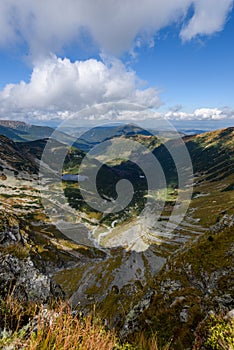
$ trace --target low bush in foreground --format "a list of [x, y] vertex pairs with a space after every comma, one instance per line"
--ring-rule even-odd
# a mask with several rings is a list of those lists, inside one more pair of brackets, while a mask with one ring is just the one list
[[220, 314], [218, 315], [211, 313], [208, 317], [200, 323], [197, 329], [197, 332], [195, 344], [193, 350], [205, 349], [214, 350], [234, 350], [234, 319], [230, 317], [224, 316]]

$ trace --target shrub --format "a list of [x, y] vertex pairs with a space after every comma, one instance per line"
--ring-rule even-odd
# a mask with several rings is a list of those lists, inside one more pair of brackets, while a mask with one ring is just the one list
[[196, 340], [194, 345], [193, 350], [205, 349], [214, 350], [230, 350], [234, 349], [234, 319], [230, 319], [226, 318], [222, 315], [211, 314], [204, 320], [198, 325]]

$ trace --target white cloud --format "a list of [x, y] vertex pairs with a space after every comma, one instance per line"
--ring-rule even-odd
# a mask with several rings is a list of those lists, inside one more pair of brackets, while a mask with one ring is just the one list
[[78, 120], [89, 123], [106, 120], [117, 121], [137, 121], [166, 119], [171, 120], [213, 120], [234, 119], [234, 111], [227, 107], [219, 108], [200, 108], [188, 113], [182, 110], [182, 105], [173, 106], [166, 114], [156, 110], [161, 104], [157, 90], [153, 88], [143, 88], [142, 83], [133, 71], [129, 71], [119, 60], [114, 59], [105, 63], [94, 59], [72, 62], [68, 59], [63, 59], [53, 56], [34, 67], [29, 84], [23, 81], [18, 84], [8, 84], [0, 93], [0, 118], [20, 119], [33, 121], [65, 120], [75, 116]]
[[217, 108], [203, 108], [199, 109], [196, 109], [194, 112], [194, 116], [199, 119], [199, 118], [204, 119], [210, 119], [214, 120], [223, 119], [224, 115], [223, 116], [223, 111]]
[[190, 8], [194, 5], [194, 15], [184, 26], [181, 32], [182, 40], [189, 40], [197, 35], [209, 35], [221, 30], [224, 25], [228, 13], [233, 3], [233, 0], [146, 0], [126, 0], [121, 2], [114, 0], [39, 0], [0, 0], [0, 45], [8, 45], [19, 41], [27, 44], [34, 60], [40, 56], [47, 56], [51, 52], [58, 53], [61, 48], [72, 42], [82, 40], [82, 33], [88, 33], [96, 44], [98, 49], [113, 53], [117, 53], [127, 50], [131, 50], [133, 46], [146, 41], [151, 46], [154, 34], [164, 27], [174, 22], [182, 25]]
[[194, 7], [195, 7], [193, 16], [189, 22], [182, 30], [180, 34], [183, 40], [190, 40], [194, 37], [198, 35], [211, 35], [216, 32], [221, 31], [223, 28], [228, 14], [233, 5], [233, 1], [229, 0], [214, 1], [214, 0], [198, 0], [194, 1]]
[[142, 89], [143, 82], [138, 79], [135, 72], [126, 70], [126, 68], [120, 61], [115, 59], [107, 64], [93, 59], [82, 61], [76, 61], [73, 63], [68, 59], [64, 59], [53, 57], [42, 62], [34, 67], [29, 84], [23, 81], [18, 84], [8, 84], [0, 93], [0, 110], [1, 116], [28, 115], [50, 119], [56, 117], [60, 118], [95, 104], [114, 102], [143, 105], [146, 108], [156, 108], [161, 105], [157, 90], [153, 88]]
[[[0, 111], [1, 117], [41, 119], [47, 120], [55, 118], [62, 119], [66, 118], [72, 113], [93, 104], [113, 102], [142, 105], [146, 108], [157, 108], [160, 104], [158, 92], [155, 88], [145, 88], [134, 72], [128, 70], [118, 59], [110, 62], [103, 57], [103, 62], [94, 59], [71, 62], [67, 59], [60, 59], [55, 56], [51, 57], [51, 53], [57, 53], [71, 44], [82, 42], [82, 37], [85, 37], [86, 45], [95, 45], [98, 52], [120, 53], [126, 50], [134, 52], [134, 47], [138, 47], [146, 43], [150, 46], [154, 45], [154, 35], [162, 28], [172, 23], [176, 23], [183, 26], [180, 35], [183, 40], [189, 40], [198, 35], [210, 35], [222, 29], [233, 4], [233, 0], [166, 0], [127, 0], [120, 2], [113, 0], [7, 0], [0, 0], [0, 46], [22, 44], [27, 46], [33, 62], [33, 70], [29, 84], [23, 81], [18, 84], [8, 84], [0, 93]], [[166, 118], [179, 119], [213, 119], [232, 118], [233, 113], [227, 110], [209, 109], [199, 109], [191, 113], [182, 112], [179, 106], [165, 114]], [[135, 117], [144, 119], [146, 115], [141, 116], [141, 107], [139, 113], [130, 109], [128, 113], [132, 121]], [[191, 19], [186, 19], [192, 5], [195, 11]], [[119, 113], [113, 111], [109, 113], [110, 120]], [[116, 116], [121, 119], [122, 115]]]
[[225, 107], [221, 109], [215, 108], [202, 108], [194, 110], [192, 113], [188, 113], [181, 111], [175, 111], [177, 112], [170, 111], [165, 114], [166, 119], [177, 120], [219, 120], [230, 119], [234, 119], [234, 111], [226, 107]]
[[174, 120], [178, 120], [189, 119], [193, 116], [192, 114], [180, 111], [174, 111], [176, 112], [170, 111], [165, 114], [165, 118]]

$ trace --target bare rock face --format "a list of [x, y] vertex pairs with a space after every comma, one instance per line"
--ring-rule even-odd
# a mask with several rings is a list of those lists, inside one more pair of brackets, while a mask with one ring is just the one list
[[154, 295], [154, 291], [150, 290], [148, 290], [143, 299], [139, 301], [139, 303], [133, 307], [133, 309], [127, 314], [125, 322], [123, 327], [120, 333], [121, 338], [123, 338], [123, 339], [137, 330], [139, 325], [138, 322], [138, 318], [141, 313], [145, 310], [148, 309], [152, 300], [152, 296]]
[[17, 257], [10, 254], [2, 254], [0, 251], [0, 293], [2, 297], [5, 297], [10, 291], [14, 296], [21, 301], [32, 301], [46, 303], [55, 298], [63, 298], [64, 296], [62, 289], [57, 285], [46, 275], [40, 272], [40, 271], [34, 264], [30, 257], [20, 259]]
[[0, 244], [4, 246], [8, 246], [15, 243], [19, 242], [23, 242], [24, 240], [20, 232], [19, 226], [18, 225], [14, 225], [16, 226], [10, 227], [6, 226], [4, 230], [0, 232]]

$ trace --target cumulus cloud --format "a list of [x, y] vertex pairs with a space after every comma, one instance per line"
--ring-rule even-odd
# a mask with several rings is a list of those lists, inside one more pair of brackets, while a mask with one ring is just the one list
[[153, 88], [144, 88], [143, 83], [136, 75], [134, 71], [129, 70], [117, 59], [102, 61], [93, 59], [71, 62], [68, 58], [63, 59], [53, 56], [34, 67], [29, 83], [22, 81], [18, 84], [8, 84], [0, 93], [0, 118], [43, 121], [56, 120], [65, 120], [75, 116], [78, 120], [89, 123], [106, 120], [113, 121], [136, 121], [167, 119], [172, 120], [211, 120], [234, 119], [234, 111], [227, 107], [219, 108], [199, 108], [190, 113], [184, 112], [181, 105], [174, 106], [166, 113], [155, 111], [161, 104], [158, 91]]
[[[222, 29], [224, 25], [234, 0], [163, 0], [125, 0], [120, 3], [115, 0], [16, 0], [0, 0], [0, 47], [16, 45], [23, 45], [23, 53], [28, 47], [28, 55], [32, 58], [33, 70], [29, 83], [23, 81], [18, 84], [8, 84], [0, 93], [0, 111], [1, 117], [41, 119], [47, 120], [55, 118], [64, 119], [80, 109], [102, 103], [120, 103], [141, 105], [146, 109], [160, 107], [160, 101], [158, 91], [154, 88], [145, 88], [134, 72], [129, 70], [117, 59], [109, 61], [92, 59], [72, 62], [68, 59], [62, 59], [52, 56], [64, 50], [71, 44], [82, 44], [82, 37], [86, 46], [93, 45], [97, 51], [115, 54], [128, 50], [134, 52], [134, 47], [138, 47], [146, 43], [152, 47], [155, 34], [163, 28], [173, 23], [177, 23], [182, 28], [180, 34], [182, 40], [190, 40], [198, 35], [210, 35]], [[199, 109], [190, 114], [182, 111], [180, 106], [176, 106], [166, 114], [166, 118], [179, 119], [213, 119], [232, 118], [233, 114], [229, 111], [212, 109]], [[135, 117], [145, 119], [147, 114], [143, 115], [141, 106], [135, 110], [125, 111], [132, 121]], [[125, 116], [114, 109], [108, 112], [110, 119], [121, 119]], [[153, 118], [158, 118], [161, 114], [154, 113]]]
[[188, 113], [181, 111], [170, 111], [165, 114], [166, 119], [177, 120], [219, 120], [230, 119], [234, 119], [234, 110], [232, 110], [226, 107], [225, 107], [221, 109], [217, 108], [202, 108], [194, 110], [192, 113]]
[[[0, 0], [0, 45], [7, 45], [16, 42], [26, 43], [34, 60], [39, 56], [47, 55], [51, 52], [56, 53], [63, 47], [72, 42], [81, 40], [84, 35], [89, 37], [97, 46], [98, 50], [103, 50], [114, 54], [127, 50], [131, 50], [133, 46], [146, 41], [151, 45], [154, 34], [164, 27], [173, 23], [182, 24], [181, 36], [183, 40], [189, 40], [197, 35], [209, 35], [221, 30], [226, 20], [229, 10], [233, 4], [233, 0], [164, 0], [125, 0], [120, 3], [115, 0], [65, 0], [19, 0]], [[193, 16], [184, 23], [191, 7], [195, 8]]]
[[0, 93], [0, 112], [2, 116], [15, 114], [26, 115], [36, 115], [38, 117], [50, 119], [56, 117], [62, 118], [83, 108], [102, 103], [113, 103], [118, 102], [141, 105], [147, 108], [156, 108], [161, 105], [157, 90], [153, 88], [142, 88], [143, 82], [138, 79], [135, 72], [127, 70], [125, 66], [118, 60], [114, 59], [112, 62], [104, 63], [95, 59], [91, 59], [84, 61], [78, 61], [72, 62], [66, 58], [64, 59], [53, 57], [42, 62], [34, 67], [29, 84], [23, 81], [18, 84], [8, 84]]

